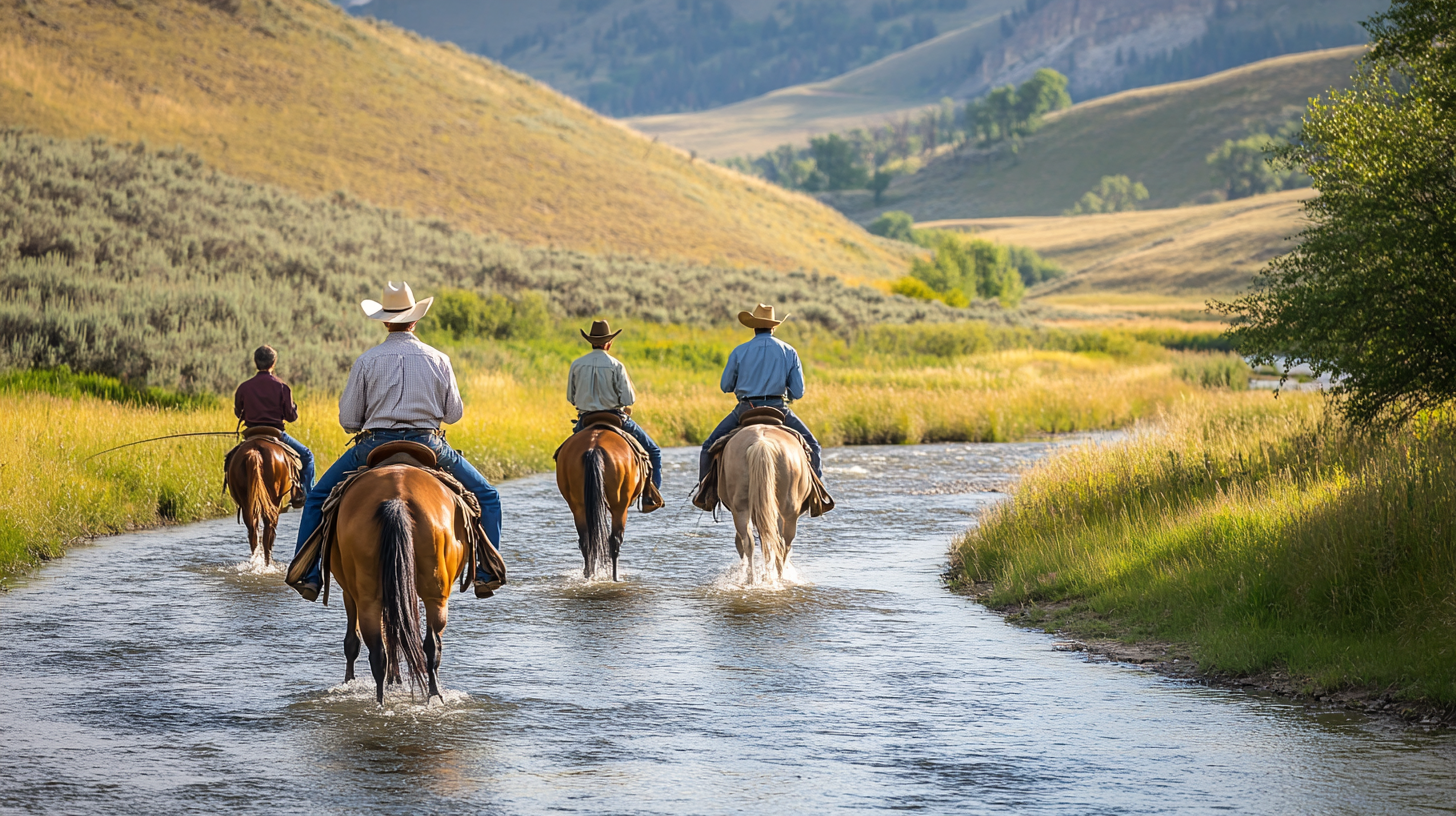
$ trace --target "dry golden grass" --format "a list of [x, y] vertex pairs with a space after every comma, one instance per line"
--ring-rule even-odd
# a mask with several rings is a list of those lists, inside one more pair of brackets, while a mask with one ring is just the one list
[[783, 269], [802, 269], [869, 279], [901, 275], [908, 259], [901, 249], [873, 238], [814, 200], [713, 166], [614, 124], [537, 82], [455, 49], [389, 26], [354, 19], [328, 3], [299, 0], [242, 0], [234, 15], [192, 0], [95, 4], [76, 0], [0, 0], [0, 123], [70, 138], [91, 135], [187, 147], [224, 172], [320, 196], [343, 188], [369, 201], [529, 243]]

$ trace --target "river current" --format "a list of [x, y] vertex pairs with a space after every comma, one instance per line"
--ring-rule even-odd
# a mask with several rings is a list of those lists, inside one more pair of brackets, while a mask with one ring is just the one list
[[[697, 451], [667, 451], [666, 509], [629, 520], [621, 583], [583, 583], [569, 514], [548, 474], [502, 484], [511, 583], [493, 599], [453, 598], [441, 674], [446, 700], [427, 707], [400, 690], [376, 708], [371, 680], [342, 687], [344, 608], [305, 603], [272, 572], [247, 563], [246, 537], [231, 519], [104, 538], [44, 567], [0, 596], [0, 805], [5, 812], [614, 813], [819, 813], [838, 810], [1053, 814], [1149, 813], [1390, 814], [1456, 812], [1456, 742], [1339, 714], [1314, 715], [1274, 699], [1201, 687], [1051, 649], [1054, 638], [1010, 625], [942, 584], [948, 541], [1003, 495], [993, 491], [1052, 448], [1052, 443], [841, 448], [827, 452], [828, 475], [840, 509], [800, 524], [793, 580], [775, 589], [745, 587], [737, 574], [730, 519], [717, 522], [685, 503]], [[297, 515], [286, 514], [279, 549], [290, 551]]]

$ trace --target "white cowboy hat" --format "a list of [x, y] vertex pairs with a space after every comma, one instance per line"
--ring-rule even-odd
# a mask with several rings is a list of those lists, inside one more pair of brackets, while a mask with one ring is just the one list
[[737, 317], [745, 326], [756, 329], [763, 328], [774, 328], [787, 319], [789, 315], [779, 319], [775, 319], [775, 311], [772, 305], [758, 304], [751, 313], [746, 311], [740, 312]]
[[409, 286], [405, 281], [396, 286], [391, 280], [384, 291], [381, 302], [367, 299], [361, 302], [361, 308], [369, 319], [394, 324], [406, 324], [416, 322], [425, 316], [433, 302], [433, 297], [416, 302]]

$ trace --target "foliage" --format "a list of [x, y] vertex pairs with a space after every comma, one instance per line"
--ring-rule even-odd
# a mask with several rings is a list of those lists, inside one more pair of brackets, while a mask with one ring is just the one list
[[544, 297], [536, 292], [528, 292], [513, 301], [499, 294], [482, 297], [473, 291], [446, 289], [436, 295], [430, 311], [421, 322], [420, 331], [445, 331], [455, 340], [471, 338], [503, 339], [531, 339], [540, 336], [551, 321]]
[[1025, 288], [1019, 270], [1013, 265], [1006, 247], [981, 239], [963, 238], [953, 233], [940, 233], [934, 242], [932, 257], [928, 260], [918, 258], [912, 263], [911, 276], [923, 282], [949, 302], [953, 299], [996, 299], [1006, 308], [1013, 308], [1020, 303]]
[[128, 386], [113, 378], [97, 374], [74, 373], [68, 366], [63, 365], [55, 368], [0, 372], [0, 393], [17, 394], [41, 394], [69, 398], [87, 396], [111, 402], [146, 407], [186, 410], [208, 407], [218, 404], [216, 397], [209, 394], [182, 394], [155, 387], [141, 389]]
[[1044, 114], [1072, 106], [1072, 101], [1067, 89], [1068, 79], [1054, 69], [1042, 68], [1019, 86], [1008, 85], [995, 88], [981, 100], [969, 103], [963, 115], [968, 137], [982, 144], [992, 144], [1032, 133], [1039, 130]]
[[864, 188], [868, 183], [870, 175], [861, 162], [853, 144], [836, 134], [831, 134], [823, 137], [817, 137], [810, 140], [810, 150], [815, 163], [815, 174], [806, 182], [805, 190], [823, 189], [829, 191]]
[[[901, 211], [889, 211], [884, 213], [866, 229], [873, 234], [914, 244], [929, 249], [935, 249], [943, 239], [958, 239], [960, 233], [946, 230], [914, 228], [911, 214]], [[1017, 245], [1006, 245], [1006, 262], [1017, 270], [1025, 287], [1029, 287], [1045, 281], [1064, 277], [1066, 273], [1064, 268], [1054, 262], [1044, 259], [1033, 249]], [[947, 292], [930, 289], [911, 283], [920, 279], [912, 275], [893, 284], [892, 292], [921, 299], [938, 299], [955, 306], [952, 300], [959, 302], [964, 299], [956, 295], [946, 301]]]
[[[831, 78], [936, 36], [938, 27], [930, 17], [918, 16], [906, 22], [878, 23], [903, 17], [898, 8], [906, 3], [880, 3], [866, 16], [854, 16], [840, 3], [819, 1], [785, 3], [761, 21], [746, 21], [724, 0], [683, 0], [659, 13], [636, 9], [616, 18], [609, 28], [593, 37], [590, 56], [577, 66], [578, 77], [590, 81], [585, 94], [586, 104], [611, 116], [627, 116], [711, 108], [756, 96], [791, 85]], [[539, 29], [487, 54], [509, 63], [528, 59], [551, 46], [551, 27], [544, 23]], [[941, 0], [916, 11], [952, 10], [958, 0]]]
[[888, 211], [883, 213], [866, 228], [872, 234], [899, 241], [918, 244], [917, 233], [913, 226], [914, 222], [913, 218], [909, 213], [902, 211]]
[[1321, 195], [1304, 203], [1310, 226], [1295, 251], [1272, 262], [1251, 294], [1218, 307], [1236, 316], [1233, 339], [1256, 364], [1309, 364], [1317, 374], [1331, 372], [1341, 375], [1333, 390], [1347, 415], [1357, 421], [1410, 418], [1421, 409], [1446, 403], [1456, 392], [1456, 327], [1449, 318], [1456, 309], [1456, 244], [1456, 149], [1456, 57], [1450, 45], [1456, 35], [1456, 6], [1436, 0], [1399, 0], [1367, 24], [1374, 46], [1360, 67], [1352, 89], [1312, 101], [1297, 141], [1280, 152], [1286, 164], [1304, 167]]
[[1314, 395], [1220, 394], [1181, 404], [1153, 428], [1117, 445], [1090, 446], [1061, 453], [1024, 476], [1013, 501], [999, 507], [954, 545], [958, 578], [993, 583], [990, 604], [1057, 604], [1066, 610], [1046, 623], [1077, 634], [1088, 632], [1190, 644], [1201, 670], [1240, 673], [1283, 670], [1323, 691], [1358, 686], [1449, 704], [1456, 703], [1456, 596], [1442, 579], [1456, 571], [1456, 495], [1448, 488], [1456, 470], [1456, 422], [1448, 415], [1433, 416], [1387, 437], [1331, 420]]
[[[609, 313], [657, 322], [716, 323], [729, 320], [744, 303], [772, 302], [810, 322], [839, 329], [881, 321], [945, 320], [965, 315], [938, 305], [892, 297], [821, 275], [718, 268], [520, 246], [365, 204], [344, 194], [314, 200], [221, 175], [186, 151], [58, 140], [0, 131], [0, 369], [59, 366], [111, 376], [133, 387], [160, 386], [189, 393], [227, 392], [251, 372], [250, 351], [265, 342], [278, 348], [293, 383], [326, 389], [340, 385], [354, 356], [378, 340], [379, 326], [361, 317], [355, 304], [405, 273], [420, 297], [446, 288], [472, 292], [478, 300], [446, 299], [438, 316], [463, 335], [517, 336], [549, 313], [563, 318]], [[509, 307], [512, 319], [493, 323]]]
[[1150, 197], [1147, 188], [1140, 182], [1134, 182], [1126, 175], [1102, 176], [1097, 188], [1087, 192], [1070, 208], [1062, 214], [1070, 216], [1101, 213], [1112, 213], [1136, 210], [1139, 203]]
[[1237, 391], [1248, 390], [1251, 372], [1249, 366], [1238, 355], [1229, 353], [1213, 354], [1195, 352], [1185, 355], [1174, 364], [1174, 375], [1186, 381], [1207, 388], [1227, 389]]
[[1215, 185], [1223, 190], [1227, 199], [1235, 199], [1271, 192], [1309, 186], [1309, 177], [1297, 168], [1285, 163], [1271, 162], [1277, 149], [1287, 144], [1286, 140], [1257, 132], [1241, 140], [1227, 140], [1207, 156], [1206, 163], [1210, 166]]

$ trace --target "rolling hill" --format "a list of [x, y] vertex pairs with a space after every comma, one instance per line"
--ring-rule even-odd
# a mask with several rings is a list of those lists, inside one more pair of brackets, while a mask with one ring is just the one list
[[1206, 298], [1231, 295], [1244, 289], [1267, 261], [1292, 249], [1291, 239], [1306, 226], [1301, 203], [1316, 193], [1306, 188], [1200, 206], [1069, 217], [1021, 217], [930, 221], [916, 226], [960, 230], [999, 242], [1026, 245], [1068, 269], [1068, 276], [1032, 290], [1028, 298], [1041, 304], [1068, 307], [1093, 314], [1120, 313], [1205, 319], [1201, 306]]
[[1203, 76], [1279, 55], [1362, 42], [1365, 36], [1356, 24], [1387, 5], [1384, 0], [1306, 0], [1295, 5], [1281, 0], [1043, 0], [1033, 3], [1006, 3], [1001, 13], [967, 20], [959, 27], [943, 26], [940, 36], [829, 80], [792, 86], [758, 97], [711, 110], [635, 117], [628, 120], [635, 128], [714, 158], [760, 153], [784, 143], [804, 143], [809, 135], [878, 124], [922, 108], [946, 95], [961, 102], [978, 97], [994, 86], [1022, 82], [1039, 68], [1052, 67], [1069, 77], [1072, 97], [1082, 102], [1120, 90]]
[[853, 191], [823, 198], [865, 224], [885, 210], [904, 209], [920, 221], [960, 218], [1061, 214], [1105, 175], [1125, 174], [1145, 184], [1151, 196], [1144, 207], [1151, 209], [1175, 207], [1191, 201], [1214, 187], [1204, 157], [1226, 139], [1242, 137], [1255, 130], [1272, 129], [1303, 112], [1308, 99], [1334, 87], [1344, 87], [1362, 47], [1358, 46], [1276, 58], [1196, 80], [1128, 91], [1082, 104], [1048, 115], [1046, 125], [1013, 151], [1004, 147], [988, 150], [963, 150], [941, 155], [916, 174], [897, 178], [877, 208], [866, 191]]
[[98, 135], [114, 140], [185, 146], [225, 173], [315, 196], [346, 190], [359, 198], [484, 234], [495, 233], [522, 243], [782, 270], [802, 269], [862, 279], [899, 275], [907, 264], [905, 250], [876, 239], [814, 200], [712, 166], [620, 127], [524, 75], [392, 26], [359, 20], [319, 0], [168, 0], [95, 4], [76, 0], [0, 0], [0, 124], [68, 138]]

